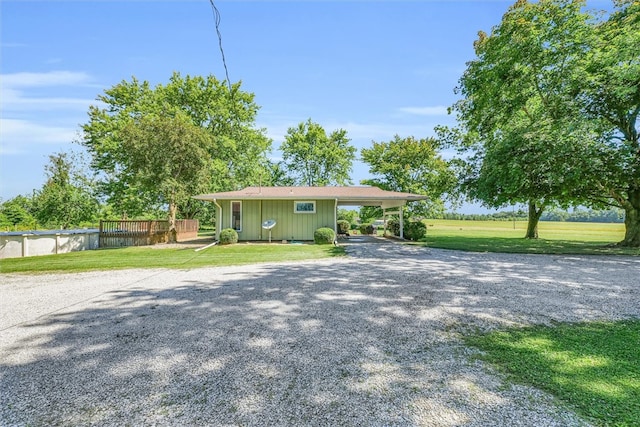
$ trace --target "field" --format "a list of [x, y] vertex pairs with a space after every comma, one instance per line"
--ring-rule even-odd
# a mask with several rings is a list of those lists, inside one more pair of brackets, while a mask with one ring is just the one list
[[624, 224], [616, 223], [539, 222], [539, 239], [524, 239], [527, 221], [475, 221], [453, 220], [426, 220], [427, 228], [427, 234], [426, 245], [430, 247], [485, 252], [530, 253], [565, 254], [601, 254], [640, 255], [640, 249], [617, 248], [612, 246], [624, 238]]

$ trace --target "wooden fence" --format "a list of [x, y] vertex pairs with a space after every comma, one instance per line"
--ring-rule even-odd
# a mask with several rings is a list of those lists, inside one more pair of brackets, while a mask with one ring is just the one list
[[[153, 245], [159, 243], [165, 243], [169, 241], [169, 220], [101, 220], [99, 232], [99, 248], [114, 247]], [[176, 220], [176, 239], [178, 242], [196, 238], [199, 227], [198, 220]]]

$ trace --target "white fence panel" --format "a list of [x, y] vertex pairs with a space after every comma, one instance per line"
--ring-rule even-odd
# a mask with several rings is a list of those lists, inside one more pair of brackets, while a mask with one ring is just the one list
[[55, 254], [97, 249], [99, 241], [99, 231], [96, 229], [88, 229], [86, 230], [60, 230], [25, 232], [18, 232], [0, 233], [0, 259]]

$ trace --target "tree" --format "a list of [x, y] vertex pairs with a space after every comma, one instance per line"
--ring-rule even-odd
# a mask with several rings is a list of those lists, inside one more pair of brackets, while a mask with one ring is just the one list
[[385, 190], [412, 193], [430, 196], [428, 200], [414, 203], [411, 207], [410, 214], [416, 216], [434, 215], [444, 211], [443, 196], [452, 192], [455, 186], [455, 176], [448, 162], [443, 159], [439, 153], [441, 146], [440, 142], [434, 138], [418, 139], [412, 137], [402, 138], [396, 134], [393, 140], [386, 142], [372, 142], [372, 148], [363, 148], [361, 152], [362, 160], [369, 165], [369, 172], [374, 175], [374, 179], [362, 180], [363, 184], [376, 186]]
[[636, 0], [616, 0], [616, 8], [605, 21], [596, 23], [593, 46], [581, 60], [582, 72], [573, 80], [574, 94], [586, 119], [602, 125], [602, 146], [598, 162], [602, 167], [592, 179], [592, 192], [589, 198], [595, 207], [612, 206], [623, 209], [625, 213], [625, 237], [619, 244], [623, 246], [640, 247], [640, 34], [640, 2]]
[[67, 153], [58, 153], [49, 156], [50, 162], [45, 168], [47, 179], [41, 190], [35, 192], [33, 199], [34, 215], [40, 224], [51, 227], [58, 227], [65, 229], [71, 226], [77, 226], [84, 222], [95, 222], [99, 208], [99, 203], [93, 192], [93, 183], [84, 173], [83, 168], [78, 166], [78, 155]]
[[295, 183], [299, 185], [313, 186], [344, 185], [351, 182], [350, 175], [352, 164], [355, 158], [356, 148], [349, 145], [349, 140], [346, 136], [346, 131], [341, 129], [334, 131], [328, 136], [323, 128], [310, 120], [303, 122], [296, 127], [289, 128], [285, 139], [280, 148], [283, 154], [283, 160]]
[[549, 206], [565, 206], [585, 201], [592, 187], [586, 176], [592, 176], [598, 165], [591, 160], [598, 155], [596, 126], [582, 117], [575, 102], [571, 83], [579, 71], [580, 60], [588, 50], [592, 32], [591, 15], [581, 12], [585, 1], [565, 0], [541, 0], [536, 3], [518, 0], [507, 12], [498, 26], [494, 27], [490, 35], [481, 32], [474, 45], [477, 58], [470, 62], [460, 81], [457, 90], [464, 97], [453, 106], [466, 135], [465, 148], [471, 152], [466, 159], [462, 186], [471, 196], [488, 206], [497, 208], [524, 202], [529, 206], [529, 220], [525, 238], [538, 238], [537, 224], [545, 208]]
[[0, 204], [0, 215], [2, 224], [10, 224], [15, 230], [19, 225], [31, 227], [35, 220], [31, 213], [33, 206], [32, 198], [19, 195]]
[[175, 232], [175, 223], [178, 205], [187, 206], [192, 195], [205, 191], [212, 176], [225, 170], [226, 165], [222, 160], [214, 158], [216, 153], [227, 148], [219, 145], [212, 134], [205, 129], [194, 124], [188, 115], [179, 109], [172, 113], [149, 114], [135, 118], [121, 129], [122, 148], [129, 154], [128, 162], [123, 166], [122, 173], [130, 183], [135, 183], [138, 187], [153, 189], [153, 193], [157, 198], [157, 203], [168, 205], [170, 232]]
[[[153, 89], [147, 81], [140, 82], [134, 76], [130, 82], [123, 81], [104, 92], [98, 99], [105, 107], [91, 106], [89, 110], [89, 121], [83, 125], [83, 134], [79, 143], [86, 147], [92, 156], [92, 167], [99, 173], [101, 190], [113, 207], [124, 214], [135, 216], [162, 208], [168, 209], [171, 217], [178, 215], [195, 215], [202, 210], [202, 203], [187, 198], [187, 192], [207, 192], [232, 190], [258, 182], [260, 176], [265, 175], [266, 155], [272, 142], [264, 135], [264, 130], [255, 128], [255, 120], [258, 108], [254, 101], [254, 95], [240, 90], [240, 82], [230, 86], [214, 77], [184, 77], [175, 72], [166, 85], [159, 84]], [[191, 177], [199, 182], [186, 183]]]

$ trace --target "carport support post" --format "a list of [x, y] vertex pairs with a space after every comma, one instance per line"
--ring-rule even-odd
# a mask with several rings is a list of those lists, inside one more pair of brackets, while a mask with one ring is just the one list
[[399, 221], [400, 231], [399, 229], [401, 239], [404, 239], [403, 234], [403, 211], [401, 206], [399, 209]]

